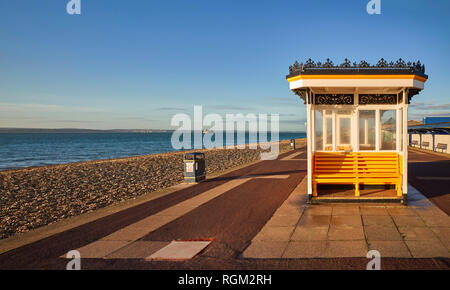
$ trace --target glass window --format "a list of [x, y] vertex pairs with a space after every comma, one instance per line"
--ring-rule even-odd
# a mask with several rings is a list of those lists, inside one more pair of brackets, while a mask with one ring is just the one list
[[396, 150], [396, 110], [380, 110], [380, 116], [381, 120], [380, 124], [381, 134], [381, 139], [380, 150]]
[[315, 151], [319, 151], [323, 150], [323, 121], [322, 110], [315, 110]]
[[375, 110], [359, 110], [359, 148], [361, 151], [368, 150], [375, 150], [376, 148], [375, 142], [376, 138], [375, 118], [376, 114]]
[[340, 117], [339, 119], [338, 117], [338, 122], [337, 126], [339, 127], [339, 137], [338, 144], [341, 145], [346, 145], [351, 143], [351, 127], [350, 129], [351, 122], [351, 118], [345, 117]]
[[332, 119], [331, 117], [327, 117], [325, 123], [325, 127], [326, 127], [324, 131], [326, 132], [325, 137], [325, 146], [324, 150], [327, 151], [332, 151], [333, 136], [332, 131]]
[[351, 134], [352, 136], [351, 127], [351, 118], [352, 110], [340, 110], [336, 112], [336, 138], [337, 136], [336, 145], [336, 151], [352, 151], [353, 149], [351, 144], [352, 142]]

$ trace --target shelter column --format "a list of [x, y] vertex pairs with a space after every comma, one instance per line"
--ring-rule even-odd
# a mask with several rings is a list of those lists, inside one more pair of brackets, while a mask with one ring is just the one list
[[312, 149], [313, 145], [312, 138], [313, 133], [312, 130], [312, 121], [313, 113], [311, 110], [310, 96], [310, 92], [306, 92], [307, 112], [307, 129], [306, 127], [307, 135], [307, 192], [310, 198], [312, 195]]
[[408, 138], [408, 107], [406, 99], [407, 99], [406, 91], [405, 89], [403, 94], [404, 96], [403, 118], [403, 123], [402, 121], [403, 129], [403, 144], [402, 142], [403, 148], [403, 192], [404, 198], [407, 194], [408, 186], [408, 146], [409, 142], [407, 142]]

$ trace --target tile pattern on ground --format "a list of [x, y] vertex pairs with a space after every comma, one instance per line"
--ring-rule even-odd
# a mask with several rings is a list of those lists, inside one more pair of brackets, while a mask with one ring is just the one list
[[378, 250], [382, 257], [411, 258], [449, 257], [450, 233], [450, 217], [428, 201], [426, 197], [412, 187], [408, 185], [408, 206], [396, 204], [332, 204], [306, 205], [306, 178], [305, 178], [255, 237], [248, 248], [242, 254], [243, 258], [315, 258], [348, 257], [366, 257], [368, 250]]

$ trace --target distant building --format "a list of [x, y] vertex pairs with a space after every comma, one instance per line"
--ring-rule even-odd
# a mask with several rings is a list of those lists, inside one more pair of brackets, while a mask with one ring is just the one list
[[425, 125], [434, 124], [439, 123], [450, 122], [450, 117], [424, 117], [422, 123]]

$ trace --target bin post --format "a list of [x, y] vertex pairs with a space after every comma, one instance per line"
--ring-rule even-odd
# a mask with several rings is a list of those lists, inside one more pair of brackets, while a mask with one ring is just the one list
[[193, 153], [186, 153], [184, 156], [184, 181], [187, 183], [194, 183], [204, 181], [206, 177], [206, 173], [205, 154], [203, 153], [195, 152]]
[[291, 139], [290, 142], [291, 149], [295, 149], [294, 150], [296, 149], [295, 139]]

